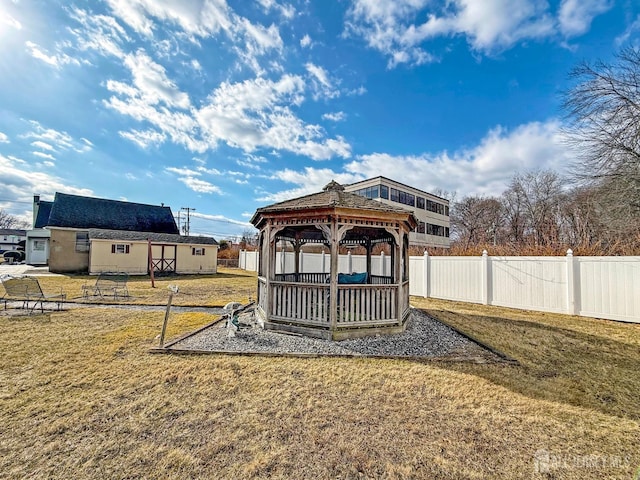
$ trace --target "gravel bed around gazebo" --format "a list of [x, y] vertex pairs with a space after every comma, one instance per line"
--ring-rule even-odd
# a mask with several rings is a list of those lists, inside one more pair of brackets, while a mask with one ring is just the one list
[[165, 351], [193, 352], [315, 356], [396, 357], [441, 359], [480, 362], [502, 362], [504, 358], [461, 334], [450, 327], [430, 317], [421, 310], [412, 309], [406, 329], [403, 333], [387, 335], [378, 335], [340, 341], [333, 341], [262, 329], [256, 322], [255, 317], [252, 313], [240, 315], [241, 328], [235, 333], [235, 337], [230, 337], [224, 320], [170, 345]]

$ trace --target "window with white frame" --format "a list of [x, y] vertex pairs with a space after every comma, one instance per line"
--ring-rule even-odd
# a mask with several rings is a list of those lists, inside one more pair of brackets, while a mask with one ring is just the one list
[[205, 248], [203, 247], [192, 247], [192, 255], [199, 256], [204, 256], [205, 254]]
[[112, 244], [111, 252], [114, 254], [129, 254], [130, 252], [130, 245], [128, 244]]

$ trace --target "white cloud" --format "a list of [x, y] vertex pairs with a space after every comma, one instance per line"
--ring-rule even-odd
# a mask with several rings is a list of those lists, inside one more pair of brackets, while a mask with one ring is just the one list
[[[0, 198], [9, 198], [13, 199], [17, 208], [22, 208], [22, 204], [32, 204], [34, 193], [40, 194], [43, 199], [48, 198], [53, 198], [54, 192], [59, 192], [89, 196], [93, 195], [93, 191], [85, 188], [79, 188], [69, 185], [68, 180], [64, 180], [55, 176], [34, 169], [33, 165], [28, 165], [23, 161], [10, 156], [4, 156], [0, 153], [0, 170], [2, 173], [2, 182], [0, 182]], [[7, 210], [15, 211], [12, 208]]]
[[6, 12], [2, 12], [2, 15], [0, 15], [0, 23], [3, 23], [17, 30], [21, 30], [22, 28], [22, 24], [16, 19]]
[[[32, 155], [45, 159], [53, 161], [55, 158], [53, 155], [46, 153], [38, 151], [31, 151]], [[52, 166], [53, 164], [49, 163], [48, 166]]]
[[347, 115], [343, 111], [339, 111], [337, 112], [332, 112], [323, 114], [322, 117], [323, 119], [331, 121], [336, 122], [344, 121], [346, 119]]
[[614, 2], [610, 0], [563, 0], [560, 7], [558, 18], [561, 32], [567, 37], [571, 37], [581, 35], [585, 33], [589, 30], [593, 18], [609, 10], [614, 6]]
[[344, 172], [339, 173], [327, 168], [323, 169], [318, 169], [307, 167], [302, 171], [296, 171], [291, 169], [287, 169], [274, 173], [271, 179], [275, 179], [292, 184], [297, 185], [297, 187], [274, 193], [264, 193], [256, 200], [266, 202], [278, 202], [314, 193], [321, 191], [323, 187], [333, 180], [341, 184], [346, 184], [356, 182], [364, 179], [365, 177], [358, 173]]
[[539, 168], [560, 171], [571, 161], [570, 153], [561, 140], [559, 122], [553, 120], [545, 123], [534, 122], [522, 125], [511, 131], [498, 127], [491, 130], [476, 147], [457, 152], [452, 155], [442, 152], [434, 155], [426, 154], [415, 156], [394, 156], [382, 153], [376, 153], [362, 156], [345, 166], [346, 171], [366, 177], [381, 175], [389, 177], [427, 191], [439, 189], [458, 192], [462, 196], [470, 194], [497, 195], [501, 193], [515, 172]]
[[247, 152], [252, 152], [259, 148], [273, 148], [308, 156], [315, 160], [324, 160], [334, 156], [349, 157], [350, 147], [343, 138], [328, 139], [324, 138], [324, 131], [320, 126], [306, 124], [294, 115], [289, 105], [297, 105], [303, 101], [304, 83], [300, 77], [285, 74], [278, 82], [260, 78], [233, 84], [224, 82], [210, 97], [207, 105], [197, 112], [197, 118], [210, 144], [214, 145], [221, 141]]
[[[253, 225], [248, 222], [243, 222], [226, 217], [222, 215], [205, 214], [199, 212], [190, 213], [192, 217], [204, 219], [214, 221], [233, 224], [253, 229]], [[244, 213], [242, 216], [246, 216]]]
[[295, 8], [289, 4], [280, 4], [274, 0], [258, 0], [258, 3], [263, 7], [266, 12], [273, 10], [279, 11], [279, 12], [285, 19], [290, 20], [295, 16], [296, 12]]
[[88, 140], [82, 137], [81, 141], [77, 141], [66, 132], [44, 127], [39, 122], [31, 120], [29, 123], [33, 130], [20, 136], [23, 138], [33, 138], [32, 146], [49, 151], [61, 151], [72, 150], [78, 153], [85, 153], [91, 150], [94, 145]]
[[571, 156], [562, 142], [559, 122], [552, 120], [545, 123], [534, 122], [522, 125], [510, 131], [500, 127], [494, 128], [474, 147], [450, 154], [446, 152], [419, 155], [399, 156], [382, 153], [363, 155], [344, 165], [342, 171], [307, 167], [301, 171], [287, 169], [275, 172], [271, 178], [295, 185], [293, 188], [273, 193], [265, 193], [260, 196], [261, 201], [276, 202], [320, 191], [323, 186], [333, 179], [342, 184], [351, 183], [372, 177], [384, 176], [426, 191], [457, 191], [460, 197], [471, 194], [498, 195], [503, 192], [515, 172], [536, 169], [552, 169], [562, 173], [564, 166], [570, 164]]
[[640, 15], [638, 15], [636, 19], [628, 26], [622, 34], [615, 38], [615, 42], [618, 47], [628, 41], [628, 40], [635, 31], [640, 31]]
[[215, 193], [222, 194], [222, 190], [218, 187], [198, 177], [201, 177], [203, 170], [206, 172], [206, 170], [201, 167], [197, 170], [193, 170], [185, 167], [180, 168], [172, 167], [165, 168], [165, 172], [176, 174], [178, 180], [184, 184], [190, 189], [199, 193]]
[[306, 34], [301, 38], [300, 43], [301, 47], [306, 48], [306, 47], [310, 47], [312, 45], [312, 41], [310, 36], [307, 34]]
[[558, 37], [559, 33], [567, 37], [580, 35], [588, 31], [592, 19], [612, 7], [612, 0], [563, 0], [558, 19], [554, 18], [545, 0], [450, 0], [446, 2], [434, 2], [427, 0], [353, 0], [348, 12], [344, 32], [362, 37], [370, 47], [383, 53], [388, 59], [388, 66], [392, 68], [400, 64], [416, 65], [436, 61], [437, 57], [425, 49], [425, 43], [438, 38], [457, 36], [464, 36], [475, 51], [490, 53], [507, 49], [519, 42], [531, 39], [535, 40]]
[[59, 68], [64, 65], [71, 64], [80, 65], [80, 61], [64, 53], [59, 53], [52, 55], [50, 55], [44, 51], [41, 47], [31, 41], [27, 41], [25, 44], [31, 56], [48, 64], [56, 68]]
[[310, 75], [313, 98], [317, 100], [319, 98], [336, 98], [341, 93], [336, 89], [335, 89], [327, 71], [322, 67], [309, 62], [304, 66]]
[[153, 36], [153, 32], [156, 27], [154, 19], [167, 22], [178, 26], [187, 33], [194, 36], [207, 37], [221, 30], [231, 30], [230, 10], [225, 0], [204, 0], [187, 2], [180, 0], [165, 0], [161, 1], [147, 0], [108, 0], [107, 2], [114, 14], [138, 33], [147, 36]]
[[128, 132], [122, 131], [118, 132], [120, 136], [131, 141], [136, 144], [141, 148], [145, 149], [153, 145], [158, 145], [163, 143], [166, 139], [166, 135], [162, 133], [151, 130], [141, 131], [134, 129]]
[[216, 193], [221, 194], [222, 192], [220, 188], [204, 180], [198, 178], [190, 177], [178, 177], [178, 180], [186, 185], [190, 189], [196, 192], [201, 193]]
[[51, 145], [47, 143], [40, 141], [35, 141], [31, 143], [31, 145], [42, 150], [53, 151], [55, 151], [55, 148]]
[[134, 54], [130, 54], [126, 55], [124, 63], [129, 69], [133, 78], [133, 88], [136, 88], [135, 94], [139, 96], [145, 103], [152, 105], [162, 102], [169, 107], [175, 107], [187, 110], [190, 106], [190, 101], [187, 94], [180, 91], [176, 84], [167, 77], [164, 67], [155, 62], [142, 50], [139, 50]]
[[10, 143], [10, 142], [7, 135], [2, 132], [0, 132], [0, 143]]
[[93, 15], [84, 10], [75, 7], [70, 9], [70, 17], [79, 23], [82, 28], [70, 29], [70, 33], [76, 38], [78, 48], [82, 51], [92, 50], [106, 56], [113, 56], [119, 58], [123, 58], [125, 54], [122, 48], [122, 44], [130, 40], [122, 26], [113, 17], [104, 15]]

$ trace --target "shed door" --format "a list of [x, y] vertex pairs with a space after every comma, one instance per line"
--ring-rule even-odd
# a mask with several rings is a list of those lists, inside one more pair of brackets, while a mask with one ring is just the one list
[[154, 273], [175, 273], [176, 269], [176, 261], [177, 247], [176, 245], [158, 244], [152, 244], [152, 266]]

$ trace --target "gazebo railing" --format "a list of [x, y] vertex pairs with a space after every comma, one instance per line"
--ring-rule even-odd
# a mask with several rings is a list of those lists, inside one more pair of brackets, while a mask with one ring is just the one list
[[319, 273], [311, 272], [309, 273], [296, 273], [276, 274], [274, 278], [278, 281], [290, 282], [311, 283], [328, 283], [330, 276], [328, 273]]
[[[398, 313], [403, 311], [403, 305], [398, 311], [398, 285], [369, 285], [339, 285], [337, 301], [337, 328], [397, 324], [401, 319]], [[330, 327], [330, 286], [326, 284], [312, 284], [271, 281], [270, 286], [269, 310], [268, 314], [269, 320], [282, 321], [294, 324]], [[265, 282], [260, 278], [258, 301], [260, 306], [265, 310]]]
[[399, 321], [397, 311], [397, 285], [338, 285], [337, 314], [337, 322], [339, 327], [351, 327], [381, 325], [397, 323]]
[[[275, 274], [275, 280], [280, 281], [289, 282], [312, 283], [328, 283], [331, 275], [327, 273], [307, 272], [303, 273], [297, 273]], [[389, 276], [371, 275], [369, 278], [369, 284], [394, 284], [393, 277]]]
[[277, 320], [300, 324], [328, 326], [330, 317], [329, 312], [329, 297], [330, 285], [323, 283], [318, 284], [283, 282], [271, 281], [270, 286], [270, 306], [269, 319]]

